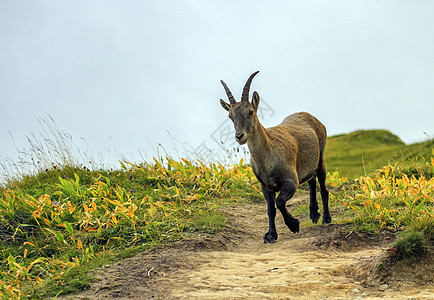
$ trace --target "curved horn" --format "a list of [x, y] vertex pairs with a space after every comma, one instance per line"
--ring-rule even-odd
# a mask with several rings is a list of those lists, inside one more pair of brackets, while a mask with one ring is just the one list
[[259, 73], [259, 71], [257, 71], [251, 75], [250, 76], [247, 81], [244, 87], [241, 100], [242, 102], [244, 101], [248, 101], [249, 95], [250, 86], [252, 81], [255, 76], [255, 75]]
[[231, 104], [237, 103], [236, 102], [236, 101], [234, 97], [229, 89], [223, 80], [221, 80], [221, 82], [225, 90], [229, 100]]

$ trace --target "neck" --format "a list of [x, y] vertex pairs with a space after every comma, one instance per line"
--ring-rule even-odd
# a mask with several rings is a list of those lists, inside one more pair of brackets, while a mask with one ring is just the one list
[[247, 142], [249, 150], [254, 161], [260, 161], [266, 158], [270, 150], [269, 140], [267, 134], [266, 130], [257, 119], [254, 132], [249, 137]]

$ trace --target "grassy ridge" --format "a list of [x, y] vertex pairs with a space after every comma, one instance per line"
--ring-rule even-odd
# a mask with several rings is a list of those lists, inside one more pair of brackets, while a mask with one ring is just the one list
[[395, 135], [385, 130], [361, 130], [347, 134], [332, 136], [327, 139], [326, 154], [328, 170], [332, 172], [338, 170], [340, 174], [350, 178], [354, 178], [368, 174], [390, 163], [396, 163], [405, 164], [410, 171], [417, 173], [421, 167], [419, 161], [422, 157], [429, 158], [433, 152], [434, 140], [427, 141], [422, 143], [407, 145], [403, 142]]

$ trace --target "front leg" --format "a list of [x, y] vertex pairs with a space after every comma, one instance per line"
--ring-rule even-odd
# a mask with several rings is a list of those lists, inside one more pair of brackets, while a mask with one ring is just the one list
[[262, 186], [262, 190], [265, 198], [267, 202], [268, 211], [269, 229], [267, 233], [265, 234], [264, 239], [264, 243], [274, 243], [278, 236], [277, 233], [275, 223], [276, 210], [275, 203], [275, 192], [267, 189], [263, 183]]
[[295, 192], [297, 187], [294, 181], [292, 180], [288, 180], [283, 183], [282, 188], [276, 200], [276, 204], [282, 215], [285, 223], [288, 227], [293, 233], [298, 233], [299, 231], [299, 221], [290, 214], [286, 208], [286, 202], [293, 196]]

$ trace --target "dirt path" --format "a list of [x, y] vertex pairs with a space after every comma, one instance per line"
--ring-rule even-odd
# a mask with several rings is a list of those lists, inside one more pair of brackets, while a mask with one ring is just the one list
[[[327, 226], [318, 225], [301, 229], [299, 234], [294, 235], [286, 228], [281, 217], [276, 220], [279, 236], [276, 244], [263, 244], [262, 237], [267, 228], [266, 205], [253, 204], [222, 207], [231, 224], [229, 229], [216, 235], [197, 235], [187, 240], [127, 259], [112, 266], [98, 271], [95, 275], [98, 279], [90, 289], [78, 295], [67, 297], [71, 299], [280, 299], [434, 299], [433, 270], [433, 258], [428, 258], [422, 261], [401, 263], [392, 267], [387, 264], [385, 258], [391, 242], [391, 236], [363, 235], [351, 232], [349, 226], [332, 224]], [[292, 201], [293, 206], [307, 200], [306, 196], [302, 195]]]

